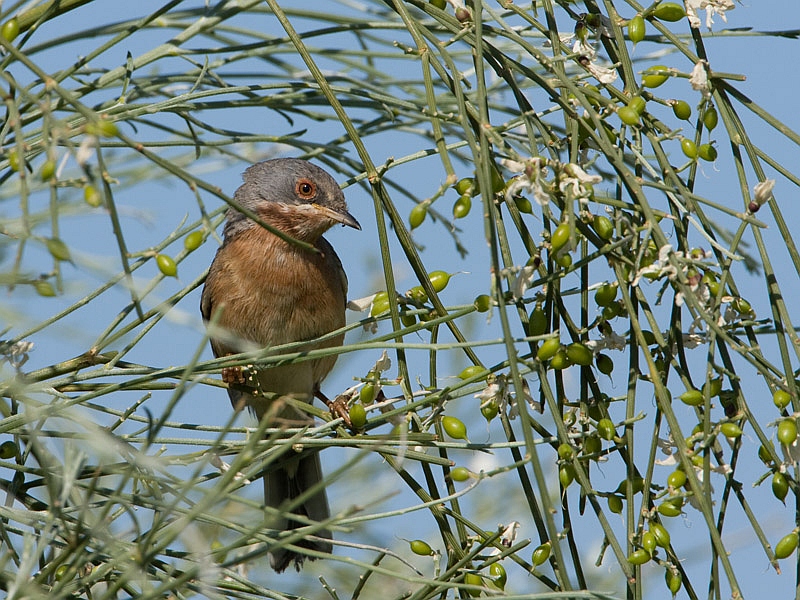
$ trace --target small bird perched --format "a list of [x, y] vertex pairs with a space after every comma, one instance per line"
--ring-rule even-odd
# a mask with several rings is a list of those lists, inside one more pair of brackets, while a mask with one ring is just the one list
[[[205, 322], [215, 321], [210, 343], [215, 356], [219, 357], [254, 349], [319, 338], [345, 325], [347, 279], [337, 254], [322, 234], [338, 223], [361, 230], [361, 226], [347, 210], [344, 195], [335, 180], [321, 168], [300, 159], [273, 159], [250, 166], [243, 175], [244, 183], [235, 191], [234, 202], [258, 216], [265, 223], [296, 240], [312, 245], [317, 251], [309, 250], [275, 235], [234, 208], [228, 209], [223, 242], [211, 265], [201, 297], [201, 311]], [[241, 367], [223, 369], [222, 378], [229, 386], [228, 393], [235, 410], [247, 406], [260, 420], [267, 417], [274, 426], [301, 427], [314, 423], [309, 415], [276, 398], [274, 394], [312, 403], [315, 394], [327, 402], [319, 386], [338, 358], [334, 355], [291, 364], [259, 369], [255, 375], [257, 394], [241, 390], [245, 380]], [[287, 508], [315, 523], [329, 519], [328, 497], [322, 487], [298, 506], [291, 506], [295, 498], [321, 482], [322, 474], [318, 452], [303, 452], [281, 460], [264, 475], [265, 505], [287, 513]], [[282, 547], [269, 554], [273, 570], [281, 572], [293, 562], [299, 571], [306, 556]], [[303, 540], [295, 545], [330, 554], [332, 547], [330, 530], [319, 530], [316, 535], [325, 541]], [[276, 530], [292, 530], [305, 524], [285, 517], [276, 524]], [[313, 348], [342, 346], [343, 333], [316, 344]]]

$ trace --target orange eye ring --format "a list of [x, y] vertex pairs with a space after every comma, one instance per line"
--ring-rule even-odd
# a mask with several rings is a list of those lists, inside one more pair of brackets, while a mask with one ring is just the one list
[[296, 194], [300, 199], [309, 200], [315, 197], [317, 193], [317, 187], [315, 183], [309, 179], [305, 178], [302, 178], [297, 181], [295, 189]]

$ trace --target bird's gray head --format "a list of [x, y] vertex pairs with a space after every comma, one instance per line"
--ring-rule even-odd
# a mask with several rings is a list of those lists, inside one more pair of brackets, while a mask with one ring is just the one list
[[[244, 183], [235, 191], [234, 200], [236, 204], [254, 213], [269, 223], [300, 239], [317, 237], [338, 222], [360, 230], [360, 225], [348, 211], [344, 195], [335, 180], [324, 170], [304, 160], [291, 158], [281, 158], [261, 162], [250, 166], [243, 174]], [[231, 207], [227, 213], [227, 221], [224, 231], [226, 239], [257, 225], [236, 209]]]

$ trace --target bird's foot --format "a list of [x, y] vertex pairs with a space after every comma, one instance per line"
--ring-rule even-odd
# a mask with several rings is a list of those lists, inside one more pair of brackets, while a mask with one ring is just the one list
[[339, 395], [332, 401], [320, 391], [316, 390], [316, 396], [325, 403], [334, 419], [341, 418], [348, 429], [353, 429], [350, 418], [348, 404], [349, 396], [345, 394]]
[[262, 392], [260, 382], [257, 376], [258, 371], [254, 365], [245, 365], [247, 366], [224, 367], [221, 372], [222, 380], [231, 388], [248, 394], [252, 396], [259, 396]]
[[223, 382], [229, 385], [246, 385], [247, 379], [244, 368], [240, 366], [235, 366], [233, 367], [226, 367], [222, 368], [221, 375]]

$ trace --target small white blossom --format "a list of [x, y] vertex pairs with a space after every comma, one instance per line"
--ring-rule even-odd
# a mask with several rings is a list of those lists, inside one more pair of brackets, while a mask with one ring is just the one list
[[601, 83], [607, 85], [612, 83], [617, 80], [618, 75], [616, 70], [600, 66], [590, 62], [586, 66], [587, 70]]
[[25, 364], [29, 358], [28, 353], [34, 348], [34, 343], [27, 341], [19, 341], [9, 346], [4, 342], [0, 342], [0, 346], [2, 349], [0, 352], [14, 368], [19, 368]]
[[581, 62], [590, 73], [599, 81], [604, 84], [609, 84], [617, 79], [617, 71], [596, 64], [597, 53], [594, 47], [583, 39], [576, 39], [572, 49], [574, 53], [581, 57]]
[[[669, 257], [673, 252], [673, 248], [670, 244], [666, 244], [659, 249], [658, 259], [651, 264], [640, 269], [636, 274], [632, 283], [633, 287], [637, 285], [642, 277], [649, 274], [655, 274], [657, 278], [665, 275], [670, 279], [674, 279], [677, 274], [677, 269], [669, 263]], [[673, 253], [679, 258], [683, 256], [682, 251]]]
[[617, 334], [609, 328], [603, 332], [600, 340], [590, 340], [583, 343], [596, 355], [604, 349], [613, 350], [623, 350], [627, 347], [627, 342], [626, 338]]
[[755, 185], [754, 190], [754, 201], [760, 206], [766, 203], [771, 198], [776, 181], [773, 179], [767, 179]]
[[374, 294], [358, 299], [347, 301], [347, 309], [357, 312], [362, 312], [370, 308], [374, 299], [377, 294]]
[[81, 143], [76, 154], [76, 160], [81, 167], [85, 166], [94, 153], [94, 149], [97, 145], [98, 138], [93, 135], [87, 135]]
[[[215, 453], [210, 456], [210, 463], [219, 470], [223, 474], [230, 470], [230, 465], [221, 459], [218, 454]], [[237, 472], [234, 479], [246, 485], [252, 482], [247, 478], [240, 472]]]
[[584, 39], [576, 39], [572, 49], [574, 53], [584, 57], [591, 61], [594, 61], [597, 55], [595, 48]]
[[534, 200], [541, 206], [548, 204], [551, 197], [543, 187], [542, 183], [542, 179], [546, 172], [546, 162], [540, 157], [533, 157], [522, 163], [515, 161], [505, 160], [501, 163], [512, 172], [523, 173], [512, 179], [505, 192], [505, 198], [507, 202], [511, 200], [515, 197], [521, 195], [525, 192], [530, 192], [534, 195]]
[[683, 346], [688, 349], [693, 349], [707, 342], [707, 338], [706, 334], [690, 333], [686, 334], [683, 334]]
[[580, 166], [574, 163], [567, 163], [563, 168], [559, 183], [559, 190], [568, 197], [575, 198], [581, 198], [589, 195], [589, 190], [584, 186], [597, 184], [602, 181], [602, 177], [598, 175], [590, 175], [583, 170]]
[[710, 86], [708, 78], [708, 65], [707, 61], [700, 59], [695, 65], [692, 71], [689, 81], [693, 89], [702, 93], [704, 97], [710, 97]]
[[691, 27], [696, 29], [701, 26], [701, 21], [698, 15], [699, 10], [706, 10], [706, 26], [709, 30], [713, 24], [713, 16], [718, 13], [724, 22], [727, 22], [726, 11], [735, 9], [734, 0], [685, 0], [686, 12]]
[[518, 300], [523, 297], [525, 293], [531, 286], [531, 284], [536, 275], [536, 270], [534, 266], [530, 265], [527, 265], [521, 268], [513, 284], [513, 295], [515, 300]]

